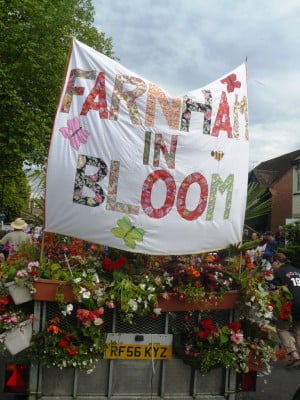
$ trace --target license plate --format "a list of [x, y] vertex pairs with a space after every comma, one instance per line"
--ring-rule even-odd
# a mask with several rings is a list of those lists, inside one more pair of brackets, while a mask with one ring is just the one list
[[143, 360], [152, 359], [164, 360], [171, 359], [172, 355], [172, 346], [162, 345], [158, 344], [148, 345], [143, 345], [121, 344], [122, 343], [114, 344], [107, 344], [105, 355], [106, 359], [139, 359]]
[[172, 358], [172, 335], [137, 335], [143, 338], [142, 343], [136, 343], [134, 339], [136, 335], [126, 334], [109, 334], [106, 343], [105, 358], [110, 359], [130, 359], [149, 360], [153, 359], [162, 360], [167, 360]]

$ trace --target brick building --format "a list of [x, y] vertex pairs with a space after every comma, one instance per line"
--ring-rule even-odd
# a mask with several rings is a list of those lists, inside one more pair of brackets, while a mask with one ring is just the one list
[[[272, 199], [272, 206], [270, 215], [265, 219], [257, 221], [257, 225], [256, 227], [258, 231], [263, 228], [267, 228], [276, 231], [279, 225], [284, 225], [287, 218], [300, 218], [300, 150], [294, 151], [261, 163], [252, 170], [249, 174], [249, 182], [257, 183], [261, 186], [267, 188]], [[263, 223], [266, 226], [262, 227]]]

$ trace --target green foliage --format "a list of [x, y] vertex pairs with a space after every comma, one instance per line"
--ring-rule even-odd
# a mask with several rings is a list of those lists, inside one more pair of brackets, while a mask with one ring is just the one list
[[296, 222], [289, 224], [283, 226], [284, 230], [286, 239], [288, 243], [288, 246], [299, 245], [300, 245], [300, 221], [294, 221]]
[[255, 183], [250, 183], [248, 186], [247, 198], [245, 218], [246, 222], [255, 218], [265, 215], [269, 213], [271, 209], [271, 203], [272, 201], [269, 194], [268, 190], [262, 187]]
[[4, 211], [7, 216], [8, 220], [12, 220], [16, 217], [19, 217], [24, 211], [28, 209], [29, 200], [30, 196], [30, 187], [27, 180], [26, 176], [24, 172], [20, 167], [15, 170], [7, 173], [3, 170], [3, 176], [0, 172], [0, 211]]
[[294, 246], [290, 246], [278, 249], [279, 252], [285, 254], [288, 259], [291, 263], [293, 265], [298, 268], [300, 268], [300, 245], [296, 245]]

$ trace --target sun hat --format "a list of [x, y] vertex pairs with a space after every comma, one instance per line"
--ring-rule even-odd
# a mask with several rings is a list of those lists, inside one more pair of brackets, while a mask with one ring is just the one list
[[15, 219], [11, 224], [11, 227], [14, 229], [21, 230], [27, 227], [27, 223], [21, 218], [19, 218]]

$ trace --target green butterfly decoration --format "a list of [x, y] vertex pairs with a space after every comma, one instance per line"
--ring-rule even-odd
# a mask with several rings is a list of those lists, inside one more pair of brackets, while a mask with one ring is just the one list
[[121, 238], [123, 239], [125, 244], [129, 247], [133, 249], [136, 247], [136, 241], [143, 241], [143, 237], [145, 232], [145, 230], [141, 228], [136, 228], [132, 223], [130, 219], [126, 214], [125, 216], [117, 221], [117, 223], [118, 227], [112, 228], [111, 231], [116, 237]]

